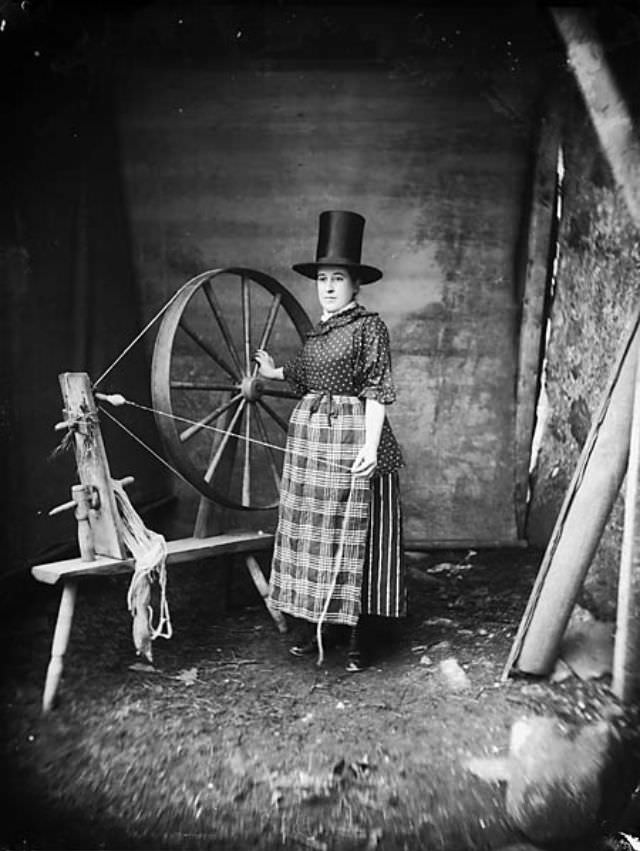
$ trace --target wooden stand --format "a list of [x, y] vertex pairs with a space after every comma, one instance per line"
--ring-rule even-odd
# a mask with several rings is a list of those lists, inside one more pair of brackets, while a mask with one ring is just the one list
[[[80, 557], [59, 562], [38, 565], [32, 568], [32, 574], [36, 580], [49, 584], [63, 583], [63, 587], [45, 682], [42, 705], [43, 712], [48, 712], [53, 705], [63, 672], [65, 654], [69, 643], [79, 578], [132, 572], [135, 567], [134, 560], [126, 554], [109, 468], [89, 378], [85, 373], [65, 373], [59, 377], [65, 405], [65, 421], [55, 428], [65, 427], [73, 434], [77, 466], [80, 483], [72, 487], [72, 500], [52, 510], [52, 514], [71, 508], [75, 509]], [[219, 521], [219, 516], [214, 517], [217, 507], [202, 498], [193, 537], [168, 542], [167, 566], [226, 554], [251, 553], [273, 549], [273, 535], [258, 532], [223, 534], [209, 534], [211, 523]], [[281, 613], [270, 608], [267, 601], [268, 585], [255, 556], [248, 554], [246, 564], [252, 579], [279, 631], [287, 632], [286, 620]]]

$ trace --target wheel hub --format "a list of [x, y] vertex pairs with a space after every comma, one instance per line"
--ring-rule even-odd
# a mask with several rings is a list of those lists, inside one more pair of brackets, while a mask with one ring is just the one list
[[243, 377], [240, 387], [242, 394], [246, 400], [252, 402], [256, 401], [264, 392], [264, 382], [258, 377]]

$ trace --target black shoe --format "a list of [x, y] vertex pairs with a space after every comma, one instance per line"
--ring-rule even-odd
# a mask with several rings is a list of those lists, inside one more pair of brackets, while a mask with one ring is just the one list
[[355, 673], [363, 671], [368, 667], [363, 649], [362, 632], [361, 624], [357, 624], [351, 631], [348, 651], [347, 656], [347, 662], [345, 670], [350, 673]]
[[357, 673], [366, 670], [368, 666], [360, 653], [349, 653], [345, 670], [350, 673]]
[[[301, 636], [301, 640], [295, 645], [288, 649], [292, 656], [301, 657], [317, 654], [319, 651], [315, 624], [312, 631]], [[334, 648], [338, 642], [340, 637], [339, 631], [335, 627], [335, 625], [325, 625], [322, 626], [322, 641], [324, 650]]]
[[289, 649], [290, 654], [296, 657], [303, 657], [318, 653], [318, 646], [315, 637], [303, 643], [292, 646]]

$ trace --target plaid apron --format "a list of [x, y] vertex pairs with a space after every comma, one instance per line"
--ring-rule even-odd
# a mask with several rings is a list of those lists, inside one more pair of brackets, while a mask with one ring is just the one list
[[270, 582], [270, 605], [293, 616], [317, 623], [323, 614], [323, 622], [355, 625], [361, 612], [362, 585], [369, 523], [369, 480], [351, 477], [350, 469], [365, 439], [364, 401], [356, 397], [326, 393], [306, 394], [295, 407], [290, 421], [283, 467], [278, 525], [276, 530]]

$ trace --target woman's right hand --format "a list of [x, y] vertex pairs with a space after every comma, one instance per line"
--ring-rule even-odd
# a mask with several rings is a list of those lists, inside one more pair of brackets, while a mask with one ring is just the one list
[[276, 371], [274, 359], [269, 354], [266, 350], [258, 349], [254, 355], [254, 360], [259, 364], [259, 374], [265, 378], [276, 378]]

